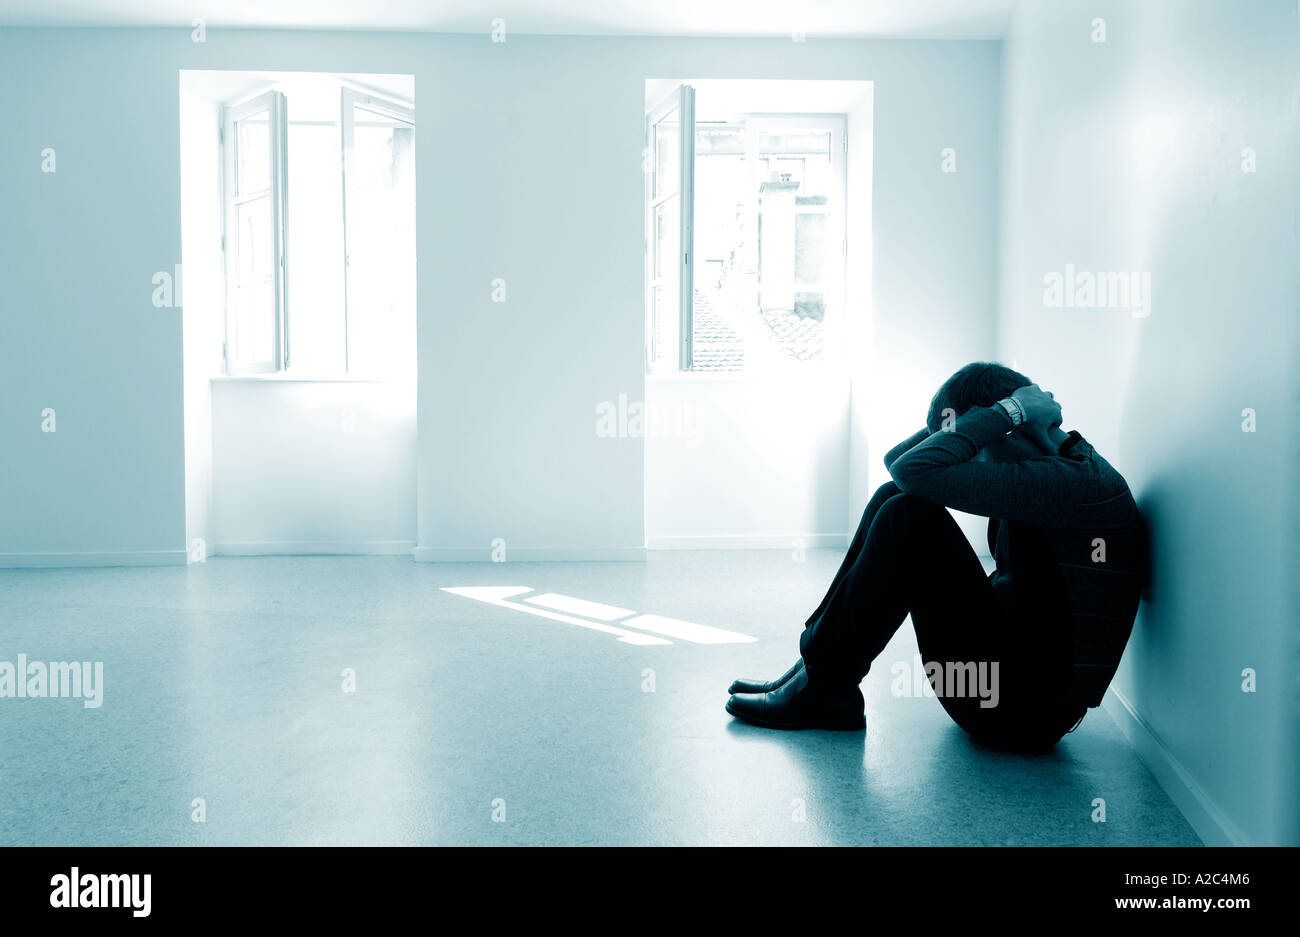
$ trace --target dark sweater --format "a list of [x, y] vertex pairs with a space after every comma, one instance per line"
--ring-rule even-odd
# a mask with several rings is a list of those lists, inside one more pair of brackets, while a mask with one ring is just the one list
[[986, 537], [997, 566], [989, 581], [1012, 606], [1032, 610], [1050, 627], [1069, 627], [1073, 678], [1065, 697], [1071, 702], [1096, 707], [1115, 672], [1134, 621], [1145, 576], [1145, 528], [1126, 482], [1077, 432], [1071, 432], [1055, 456], [1041, 456], [1009, 463], [976, 462], [974, 456], [1013, 427], [1002, 407], [975, 407], [958, 418], [952, 430], [932, 434], [924, 428], [886, 454], [885, 465], [902, 492], [957, 510], [990, 518]]

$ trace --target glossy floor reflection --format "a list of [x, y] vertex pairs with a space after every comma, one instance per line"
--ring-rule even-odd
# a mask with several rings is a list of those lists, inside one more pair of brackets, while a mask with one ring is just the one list
[[[15, 844], [1194, 844], [1200, 842], [1103, 711], [1096, 710], [1048, 756], [1011, 755], [975, 746], [932, 698], [892, 696], [890, 664], [914, 659], [915, 641], [906, 624], [865, 682], [868, 727], [865, 733], [778, 733], [737, 724], [722, 709], [733, 676], [777, 676], [796, 658], [799, 627], [835, 571], [841, 553], [809, 550], [803, 563], [780, 551], [652, 553], [648, 563], [418, 564], [401, 557], [217, 558], [187, 568], [0, 571], [0, 659], [103, 660], [103, 706], [93, 711], [70, 699], [0, 699], [0, 843]], [[632, 645], [607, 634], [463, 598], [442, 587], [519, 585], [751, 635], [754, 643]], [[1092, 823], [1094, 798], [1106, 800], [1106, 823]], [[192, 821], [196, 797], [203, 800], [207, 822]], [[343, 693], [346, 669], [355, 673], [355, 693]]]

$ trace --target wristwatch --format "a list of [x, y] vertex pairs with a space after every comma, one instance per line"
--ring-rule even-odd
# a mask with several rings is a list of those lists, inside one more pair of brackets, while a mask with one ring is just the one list
[[1025, 412], [1020, 403], [1013, 397], [1010, 396], [997, 401], [996, 403], [1003, 408], [1011, 420], [1014, 426], [1020, 426], [1024, 422]]

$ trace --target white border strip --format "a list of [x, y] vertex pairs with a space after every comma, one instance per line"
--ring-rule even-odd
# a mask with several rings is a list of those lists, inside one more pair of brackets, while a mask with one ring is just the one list
[[[597, 548], [569, 547], [544, 547], [540, 548], [507, 548], [506, 563], [526, 562], [577, 561], [614, 561], [645, 562], [646, 550], [641, 547], [619, 547]], [[416, 562], [452, 563], [492, 562], [493, 548], [488, 544], [478, 547], [446, 548], [420, 547], [414, 548], [414, 558]]]
[[414, 549], [414, 541], [406, 540], [385, 541], [260, 541], [215, 543], [209, 551], [209, 556], [316, 555], [410, 555]]
[[131, 567], [187, 565], [188, 553], [184, 550], [164, 550], [160, 551], [53, 552], [13, 553], [0, 553], [0, 568], [55, 568], [78, 567]]

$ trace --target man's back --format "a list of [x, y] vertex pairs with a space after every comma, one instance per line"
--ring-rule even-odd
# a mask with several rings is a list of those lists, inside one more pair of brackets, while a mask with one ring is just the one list
[[1074, 671], [1067, 698], [1083, 705], [1096, 707], [1114, 674], [1133, 625], [1146, 572], [1145, 528], [1125, 479], [1075, 431], [1060, 446], [1058, 454], [1008, 463], [975, 462], [973, 455], [1004, 430], [1005, 419], [991, 408], [974, 408], [962, 416], [951, 431], [930, 434], [891, 461], [889, 470], [904, 491], [960, 511], [989, 517], [989, 546], [998, 566], [990, 580], [1010, 604], [1038, 609], [1058, 607], [1071, 628], [1070, 647]]

